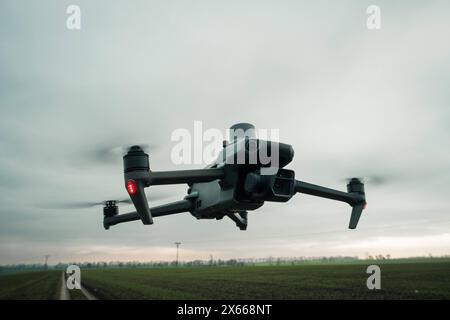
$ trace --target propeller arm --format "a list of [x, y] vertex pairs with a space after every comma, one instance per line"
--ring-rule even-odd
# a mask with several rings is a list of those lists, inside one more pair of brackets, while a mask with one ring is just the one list
[[225, 174], [223, 168], [210, 168], [206, 169], [185, 170], [167, 171], [150, 171], [149, 178], [147, 179], [148, 185], [158, 185], [177, 184], [181, 184], [185, 183], [189, 184], [194, 183], [209, 182], [218, 179], [223, 179]]
[[297, 180], [295, 181], [294, 190], [295, 192], [302, 193], [348, 203], [352, 207], [352, 211], [349, 226], [350, 229], [355, 229], [359, 220], [360, 216], [366, 205], [366, 201], [364, 188], [364, 184], [358, 179], [355, 178], [350, 180], [347, 186], [348, 193], [341, 191], [320, 186]]
[[[185, 212], [190, 212], [194, 207], [194, 202], [191, 200], [186, 200], [186, 199], [150, 208], [152, 213], [152, 217], [156, 217], [163, 216]], [[112, 226], [121, 223], [135, 221], [141, 219], [140, 215], [136, 212], [132, 212], [109, 217], [105, 216], [103, 224], [105, 229], [108, 230], [110, 226]]]
[[307, 194], [339, 201], [345, 202], [351, 205], [365, 201], [365, 197], [358, 193], [352, 193], [344, 192], [337, 190], [320, 186], [297, 180], [296, 180], [294, 188], [295, 192]]
[[213, 168], [192, 170], [166, 171], [155, 172], [150, 170], [149, 157], [139, 146], [132, 146], [123, 158], [125, 186], [131, 199], [142, 222], [147, 225], [153, 223], [152, 217], [154, 216], [153, 210], [149, 207], [144, 188], [154, 185], [179, 184], [187, 183], [188, 184], [199, 182], [207, 182], [223, 178], [225, 173], [223, 168]]

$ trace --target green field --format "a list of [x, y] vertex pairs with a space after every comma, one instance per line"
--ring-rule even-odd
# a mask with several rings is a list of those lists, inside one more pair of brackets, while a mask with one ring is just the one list
[[[265, 266], [219, 267], [129, 269], [125, 268], [109, 269], [82, 269], [81, 283], [100, 299], [450, 299], [450, 261], [444, 260], [439, 262], [377, 263], [381, 268], [381, 290], [368, 290], [366, 286], [367, 277], [366, 270], [368, 264], [307, 265], [289, 266]], [[61, 284], [61, 271], [22, 273], [0, 276], [0, 299], [59, 299]], [[84, 299], [83, 295], [78, 291], [70, 293], [72, 299]]]
[[40, 271], [42, 272], [19, 273], [0, 277], [0, 299], [16, 299], [20, 300], [29, 299], [44, 300], [55, 299], [59, 299], [61, 283], [61, 271]]
[[82, 273], [82, 283], [86, 286], [100, 299], [450, 299], [450, 262], [428, 262], [422, 263], [381, 264], [381, 290], [368, 290], [366, 286], [367, 275], [366, 271], [367, 265], [360, 264], [348, 265], [315, 265], [293, 266], [220, 267], [155, 269], [127, 269], [87, 270]]

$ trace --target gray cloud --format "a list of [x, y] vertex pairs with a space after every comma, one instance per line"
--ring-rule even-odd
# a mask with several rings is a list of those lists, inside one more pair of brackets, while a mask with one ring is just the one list
[[[0, 199], [0, 263], [25, 261], [32, 251], [38, 254], [52, 253], [61, 260], [79, 260], [96, 257], [120, 260], [122, 246], [133, 248], [137, 259], [146, 246], [156, 259], [168, 257], [174, 240], [184, 240], [191, 257], [203, 257], [211, 251], [218, 256], [311, 255], [350, 253], [364, 255], [367, 250], [388, 250], [385, 239], [395, 242], [396, 237], [427, 243], [423, 249], [443, 253], [442, 246], [433, 246], [433, 240], [448, 245], [450, 175], [449, 120], [450, 43], [441, 37], [450, 33], [447, 1], [378, 3], [382, 9], [383, 29], [369, 32], [365, 27], [367, 1], [319, 2], [285, 1], [199, 1], [195, 3], [134, 1], [132, 5], [122, 1], [77, 1], [82, 10], [82, 30], [73, 33], [65, 28], [65, 9], [71, 2], [41, 1], [37, 3], [6, 0], [0, 4]], [[193, 120], [202, 120], [205, 127], [226, 128], [235, 122], [248, 121], [262, 128], [279, 128], [282, 140], [294, 145], [297, 154], [290, 167], [296, 170], [297, 178], [344, 189], [343, 178], [352, 176], [387, 175], [393, 177], [389, 184], [368, 187], [369, 208], [361, 220], [361, 231], [346, 230], [350, 209], [345, 205], [300, 195], [285, 205], [267, 204], [260, 211], [250, 214], [250, 229], [243, 234], [229, 221], [197, 221], [187, 214], [157, 219], [154, 226], [146, 227], [137, 222], [118, 226], [106, 232], [101, 225], [101, 209], [62, 212], [39, 208], [37, 204], [70, 201], [94, 201], [126, 196], [123, 186], [121, 157], [95, 157], [97, 151], [135, 143], [146, 143], [157, 147], [149, 153], [153, 170], [176, 169], [170, 160], [170, 133], [177, 128], [193, 129]], [[163, 188], [166, 193], [182, 197], [185, 186]], [[354, 247], [355, 242], [366, 243], [376, 238], [378, 247]], [[406, 248], [407, 254], [414, 254], [414, 249]], [[278, 235], [301, 235], [291, 238]]]

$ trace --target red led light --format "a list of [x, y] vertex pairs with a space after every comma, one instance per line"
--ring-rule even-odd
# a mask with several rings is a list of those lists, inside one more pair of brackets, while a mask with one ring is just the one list
[[130, 179], [130, 180], [127, 181], [126, 188], [129, 194], [132, 195], [136, 194], [137, 190], [137, 186], [135, 181]]
[[363, 207], [363, 209], [366, 209], [368, 205], [366, 202]]

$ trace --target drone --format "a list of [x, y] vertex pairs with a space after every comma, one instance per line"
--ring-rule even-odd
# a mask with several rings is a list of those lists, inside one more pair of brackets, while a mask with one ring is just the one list
[[[214, 162], [203, 169], [164, 171], [154, 171], [150, 169], [149, 156], [140, 146], [131, 146], [123, 158], [125, 188], [136, 211], [119, 215], [118, 201], [111, 200], [103, 202], [103, 226], [107, 231], [112, 225], [139, 220], [145, 225], [154, 224], [154, 218], [164, 216], [187, 212], [198, 219], [213, 219], [220, 220], [227, 217], [233, 221], [240, 230], [246, 230], [248, 225], [248, 212], [262, 207], [266, 201], [273, 202], [288, 202], [296, 193], [301, 193], [343, 202], [352, 206], [349, 229], [355, 229], [362, 213], [367, 206], [363, 181], [359, 178], [349, 178], [346, 192], [328, 188], [295, 179], [294, 171], [285, 168], [294, 158], [294, 148], [288, 144], [257, 139], [254, 125], [247, 123], [239, 123], [230, 127], [230, 141], [224, 141], [223, 148]], [[150, 208], [145, 189], [155, 185], [187, 184], [187, 195], [181, 200]], [[277, 152], [278, 164], [275, 169], [260, 156], [261, 148], [266, 148], [265, 152], [269, 154]]]

